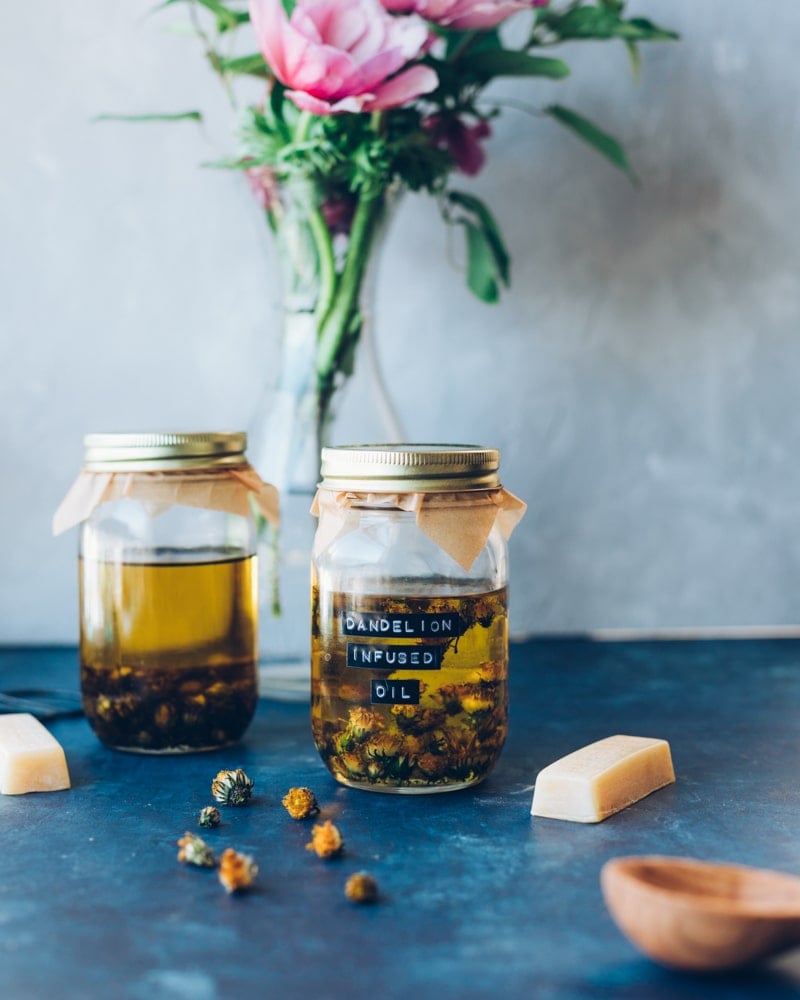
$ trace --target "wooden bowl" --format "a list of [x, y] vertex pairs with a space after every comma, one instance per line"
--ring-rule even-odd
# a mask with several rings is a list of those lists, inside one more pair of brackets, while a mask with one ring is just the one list
[[668, 967], [689, 970], [714, 970], [735, 969], [800, 944], [800, 879], [784, 873], [745, 866], [666, 856], [632, 856], [612, 859], [601, 870], [601, 887], [608, 910], [625, 936], [648, 957]]

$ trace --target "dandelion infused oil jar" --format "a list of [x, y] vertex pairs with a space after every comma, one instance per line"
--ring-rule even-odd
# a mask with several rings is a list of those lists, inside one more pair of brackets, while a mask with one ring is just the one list
[[79, 523], [80, 663], [83, 708], [99, 740], [114, 749], [153, 753], [174, 753], [215, 749], [237, 743], [249, 725], [257, 704], [257, 611], [256, 528], [254, 508], [273, 521], [278, 515], [275, 489], [261, 481], [245, 459], [246, 436], [241, 433], [146, 433], [138, 434], [95, 434], [86, 436], [84, 469], [54, 517], [55, 532]]
[[380, 792], [423, 793], [461, 789], [483, 781], [497, 761], [505, 741], [508, 721], [507, 539], [526, 507], [499, 484], [499, 452], [474, 446], [409, 444], [327, 448], [322, 451], [322, 479], [313, 508], [319, 519], [312, 562], [312, 729], [319, 753], [336, 780], [346, 785]]

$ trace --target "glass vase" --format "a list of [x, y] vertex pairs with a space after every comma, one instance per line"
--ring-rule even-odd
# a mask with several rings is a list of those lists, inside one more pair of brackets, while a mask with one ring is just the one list
[[321, 447], [344, 442], [337, 439], [336, 418], [344, 393], [358, 393], [358, 433], [361, 441], [399, 442], [404, 435], [380, 369], [374, 337], [374, 300], [380, 257], [387, 227], [398, 201], [396, 191], [384, 191], [367, 199], [305, 177], [277, 182], [271, 173], [261, 169], [258, 181], [281, 272], [281, 338], [276, 370], [250, 426], [248, 452], [259, 473], [280, 490], [281, 522], [279, 530], [263, 523], [259, 543], [259, 678], [262, 697], [307, 702], [310, 691], [310, 558], [316, 522], [309, 512], [319, 479]]

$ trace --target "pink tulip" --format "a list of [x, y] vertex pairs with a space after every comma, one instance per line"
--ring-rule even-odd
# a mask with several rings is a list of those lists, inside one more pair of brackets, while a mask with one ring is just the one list
[[433, 69], [419, 64], [406, 66], [424, 50], [428, 40], [428, 27], [416, 16], [391, 17], [378, 0], [298, 0], [290, 18], [286, 16], [281, 0], [250, 0], [250, 16], [261, 52], [278, 80], [288, 88], [287, 94], [299, 108], [319, 115], [379, 110], [400, 106], [438, 87], [438, 78]]
[[536, 7], [545, 7], [550, 0], [381, 0], [385, 9], [394, 13], [415, 13], [435, 24], [457, 30], [481, 30], [495, 27], [516, 13]]

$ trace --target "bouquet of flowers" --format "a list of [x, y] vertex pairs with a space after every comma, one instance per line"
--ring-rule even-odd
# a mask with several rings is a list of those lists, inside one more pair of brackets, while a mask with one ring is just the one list
[[[550, 2], [546, 0], [248, 0], [167, 0], [166, 6], [189, 3], [193, 27], [202, 40], [209, 63], [234, 98], [236, 77], [258, 78], [254, 97], [237, 109], [239, 149], [224, 165], [244, 170], [278, 242], [283, 267], [285, 308], [296, 320], [286, 330], [280, 388], [286, 397], [313, 413], [317, 446], [330, 416], [334, 394], [351, 371], [363, 321], [361, 293], [378, 232], [392, 199], [403, 190], [432, 195], [445, 222], [464, 231], [467, 285], [480, 299], [492, 303], [509, 282], [509, 255], [491, 211], [476, 195], [453, 186], [456, 175], [475, 175], [486, 161], [484, 144], [501, 109], [486, 90], [495, 79], [506, 77], [561, 79], [570, 73], [566, 62], [551, 53], [558, 42], [617, 39], [627, 47], [636, 69], [638, 44], [677, 37], [644, 17], [625, 17], [625, 0]], [[584, 140], [621, 170], [631, 173], [622, 145], [577, 111], [552, 103], [540, 110]], [[515, 26], [516, 45], [503, 39], [510, 18], [528, 20]], [[167, 117], [201, 117], [197, 111]], [[303, 351], [309, 364], [295, 363]]]

